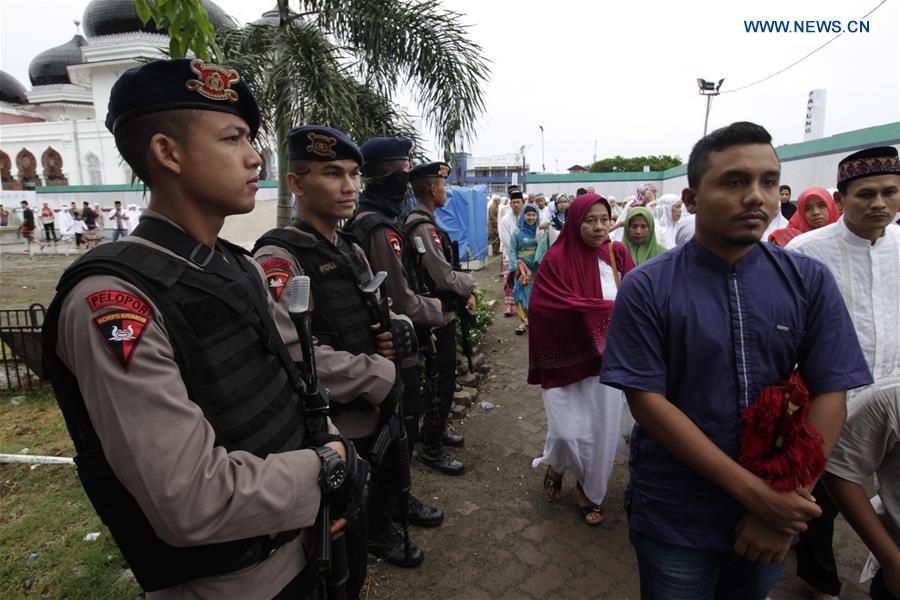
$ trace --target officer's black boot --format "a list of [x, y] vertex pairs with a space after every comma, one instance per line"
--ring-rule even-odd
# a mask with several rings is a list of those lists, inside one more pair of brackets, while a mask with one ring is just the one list
[[421, 432], [423, 444], [418, 456], [419, 461], [428, 466], [442, 473], [449, 475], [462, 475], [465, 469], [463, 463], [451, 457], [446, 450], [441, 444], [441, 434], [440, 430], [424, 426]]
[[[443, 511], [438, 508], [424, 504], [411, 494], [409, 498], [408, 514], [409, 524], [412, 525], [425, 528], [432, 528], [441, 525], [444, 517]], [[394, 521], [399, 522], [402, 520], [396, 511]]]
[[369, 552], [379, 558], [393, 565], [404, 568], [412, 568], [421, 564], [424, 559], [424, 554], [420, 547], [410, 541], [408, 551], [404, 543], [404, 536], [402, 530], [398, 525], [391, 523], [384, 531], [370, 538], [368, 546]]
[[465, 443], [464, 437], [453, 431], [448, 428], [445, 428], [441, 435], [441, 442], [444, 446], [455, 447], [459, 448], [464, 447]]

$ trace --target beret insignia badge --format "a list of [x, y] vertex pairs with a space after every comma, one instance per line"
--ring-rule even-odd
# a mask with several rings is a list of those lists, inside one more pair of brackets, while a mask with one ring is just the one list
[[337, 144], [337, 140], [333, 137], [311, 132], [307, 134], [311, 144], [305, 149], [309, 152], [325, 158], [336, 158], [336, 153], [333, 147]]
[[439, 175], [444, 178], [448, 177], [450, 173], [450, 168], [446, 165], [440, 165], [438, 171], [439, 171]]
[[238, 92], [229, 88], [239, 81], [240, 77], [236, 70], [209, 63], [204, 63], [199, 60], [193, 60], [190, 65], [192, 71], [197, 74], [199, 79], [190, 79], [184, 84], [188, 90], [195, 91], [208, 99], [234, 102], [238, 101]]

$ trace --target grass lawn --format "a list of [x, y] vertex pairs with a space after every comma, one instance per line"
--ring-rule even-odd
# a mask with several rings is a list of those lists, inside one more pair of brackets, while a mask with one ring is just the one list
[[[0, 556], [0, 597], [6, 599], [36, 597], [53, 598], [132, 599], [141, 594], [141, 588], [131, 579], [119, 580], [127, 566], [107, 530], [101, 523], [83, 490], [72, 465], [40, 465], [33, 469], [29, 465], [1, 463], [0, 468], [0, 537], [3, 541], [3, 552]], [[74, 451], [61, 414], [49, 390], [29, 397], [18, 406], [11, 404], [11, 394], [0, 395], [0, 453], [18, 453], [72, 456]], [[100, 531], [100, 537], [94, 542], [84, 542], [85, 534]]]

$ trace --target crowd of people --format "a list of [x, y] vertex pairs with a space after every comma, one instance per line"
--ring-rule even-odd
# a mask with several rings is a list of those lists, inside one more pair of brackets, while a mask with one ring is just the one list
[[[631, 540], [637, 554], [642, 598], [763, 598], [783, 573], [783, 560], [797, 533], [798, 575], [808, 583], [816, 600], [837, 598], [841, 588], [833, 551], [833, 520], [840, 510], [871, 551], [872, 598], [900, 598], [900, 226], [900, 164], [894, 147], [868, 148], [840, 161], [834, 193], [819, 186], [802, 191], [794, 207], [789, 186], [779, 185], [780, 167], [768, 133], [755, 123], [735, 123], [698, 141], [691, 154], [684, 193], [657, 197], [653, 183], [644, 183], [621, 207], [589, 189], [550, 198], [550, 218], [563, 223], [558, 234], [538, 224], [543, 200], [510, 188], [508, 208], [495, 196], [492, 206], [499, 209], [498, 245], [507, 282], [507, 314], [518, 313], [529, 330], [529, 383], [540, 385], [547, 418], [546, 448], [532, 466], [546, 466], [542, 489], [548, 501], [559, 501], [564, 474], [575, 477], [575, 499], [588, 525], [599, 525], [619, 436], [624, 433], [630, 448], [630, 478], [625, 496]], [[878, 495], [871, 504], [862, 487], [875, 476]]]
[[[108, 224], [112, 229], [112, 242], [129, 234], [137, 225], [140, 213], [137, 205], [131, 204], [125, 209], [120, 201], [115, 201], [113, 208], [102, 208], [97, 202], [92, 206], [86, 200], [80, 209], [74, 201], [68, 208], [54, 209], [45, 201], [37, 213], [25, 199], [20, 204], [20, 217], [19, 234], [26, 245], [25, 252], [33, 255], [35, 246], [41, 251], [50, 246], [66, 254], [83, 249], [89, 250], [106, 239], [106, 231]], [[0, 210], [7, 213], [7, 217], [4, 227], [8, 223], [8, 210], [0, 206]]]
[[[445, 203], [449, 164], [438, 162], [411, 165], [411, 140], [379, 136], [359, 144], [336, 128], [304, 124], [288, 132], [286, 183], [298, 202], [291, 225], [265, 232], [250, 253], [218, 237], [225, 217], [253, 210], [262, 158], [252, 145], [260, 126], [260, 110], [247, 84], [230, 67], [181, 59], [150, 62], [126, 71], [112, 87], [107, 125], [123, 158], [150, 190], [150, 204], [127, 239], [95, 247], [63, 273], [43, 328], [44, 361], [73, 441], [81, 483], [148, 597], [356, 598], [363, 586], [368, 553], [398, 567], [415, 568], [425, 559], [408, 526], [439, 527], [444, 514], [413, 496], [408, 466], [414, 458], [443, 476], [463, 476], [465, 439], [447, 426], [456, 375], [456, 321], [476, 309], [473, 278], [459, 269], [451, 240], [434, 215]], [[528, 382], [540, 385], [548, 423], [546, 445], [533, 467], [545, 466], [543, 494], [558, 502], [566, 473], [575, 480], [575, 498], [587, 526], [599, 525], [624, 415], [633, 417], [626, 508], [643, 598], [764, 598], [779, 577], [795, 535], [803, 532], [815, 552], [800, 575], [826, 595], [832, 515], [841, 510], [880, 563], [871, 592], [877, 600], [900, 596], [900, 382], [900, 229], [893, 224], [900, 201], [900, 165], [895, 148], [871, 148], [844, 158], [838, 170], [834, 207], [817, 191], [804, 192], [790, 220], [779, 209], [780, 165], [765, 128], [738, 122], [701, 138], [689, 156], [688, 186], [680, 196], [662, 195], [648, 182], [621, 203], [588, 189], [547, 199], [510, 189], [508, 207], [495, 198], [489, 214], [505, 280], [505, 310], [528, 336]], [[883, 515], [877, 515], [862, 486], [876, 474]], [[417, 200], [412, 212], [402, 213], [409, 189]]]

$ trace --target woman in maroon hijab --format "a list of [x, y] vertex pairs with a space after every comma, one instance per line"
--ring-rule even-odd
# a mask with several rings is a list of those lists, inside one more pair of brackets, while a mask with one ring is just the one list
[[576, 478], [576, 499], [588, 525], [598, 525], [603, 519], [601, 505], [605, 497], [614, 459], [624, 398], [622, 392], [601, 384], [598, 379], [615, 296], [621, 279], [634, 265], [628, 250], [619, 242], [610, 242], [608, 235], [611, 211], [607, 201], [598, 194], [584, 194], [576, 198], [568, 210], [566, 222], [558, 239], [543, 259], [532, 292], [529, 309], [529, 361], [528, 382], [541, 385], [548, 422], [548, 432], [543, 456], [533, 461], [533, 467], [548, 465], [543, 488], [549, 501], [559, 500], [563, 475], [569, 469]]

